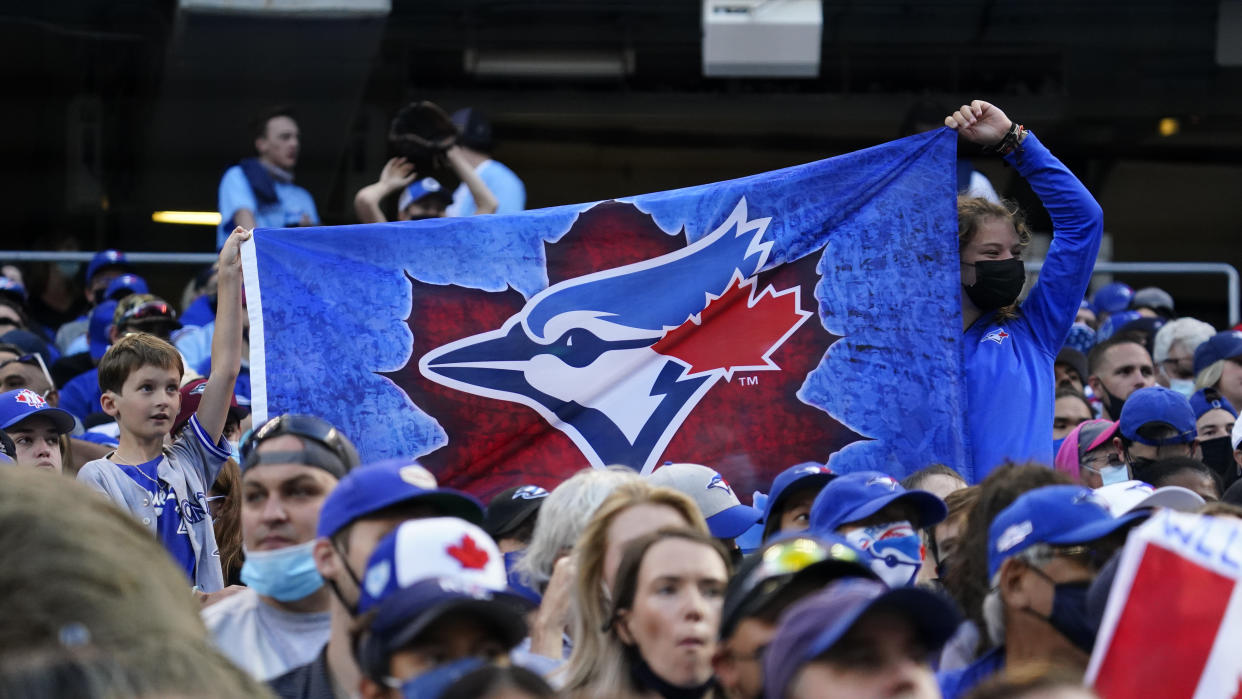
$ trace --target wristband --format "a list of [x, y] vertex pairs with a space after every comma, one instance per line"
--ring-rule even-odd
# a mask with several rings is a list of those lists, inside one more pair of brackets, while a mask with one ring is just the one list
[[1010, 154], [1016, 150], [1020, 150], [1027, 133], [1023, 125], [1013, 121], [1010, 128], [1002, 139], [996, 144], [984, 150], [1003, 156]]

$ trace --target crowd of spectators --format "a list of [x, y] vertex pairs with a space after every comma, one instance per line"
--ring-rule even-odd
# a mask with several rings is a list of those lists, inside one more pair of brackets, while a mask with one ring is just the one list
[[[900, 482], [878, 468], [837, 475], [827, 461], [792, 464], [748, 505], [711, 464], [666, 464], [643, 476], [625, 467], [586, 468], [550, 490], [521, 482], [489, 498], [444, 487], [412, 457], [364, 464], [351, 438], [320, 416], [287, 414], [251, 424], [248, 337], [240, 249], [254, 227], [318, 224], [313, 195], [293, 183], [300, 137], [294, 112], [274, 109], [255, 122], [253, 156], [228, 169], [220, 184], [219, 262], [194, 277], [176, 305], [154, 294], [122, 251], [102, 251], [81, 271], [81, 298], [53, 324], [14, 265], [0, 276], [0, 515], [1, 550], [0, 696], [460, 697], [1091, 697], [1082, 681], [1100, 623], [1087, 598], [1108, 595], [1111, 578], [1100, 575], [1134, 528], [1160, 508], [1241, 517], [1242, 332], [1179, 316], [1168, 292], [1115, 282], [1087, 295], [1102, 230], [1102, 211], [1085, 188], [1032, 134], [993, 105], [978, 100], [948, 114], [944, 125], [1008, 162], [1027, 180], [1051, 216], [1054, 237], [1037, 283], [1027, 291], [1022, 255], [1031, 238], [1021, 211], [994, 195], [958, 197], [964, 364], [973, 472], [950, 464], [908, 464], [913, 474]], [[518, 212], [526, 198], [519, 178], [491, 156], [491, 127], [476, 109], [448, 115], [431, 103], [401, 109], [389, 135], [393, 157], [353, 201], [361, 222]]]

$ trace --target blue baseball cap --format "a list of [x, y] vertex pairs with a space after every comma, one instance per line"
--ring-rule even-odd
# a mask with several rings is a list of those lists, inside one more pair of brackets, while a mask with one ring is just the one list
[[0, 394], [0, 429], [6, 430], [30, 418], [41, 416], [51, 420], [57, 432], [63, 434], [72, 432], [76, 424], [74, 417], [64, 410], [50, 406], [42, 396], [32, 390], [23, 388]]
[[317, 529], [317, 537], [329, 538], [356, 520], [398, 504], [415, 503], [426, 504], [435, 510], [437, 515], [455, 517], [478, 525], [483, 519], [483, 509], [481, 503], [470, 495], [455, 490], [439, 488], [433, 475], [412, 459], [390, 459], [355, 468], [346, 474], [329, 495], [321, 508]]
[[1126, 310], [1135, 294], [1130, 286], [1121, 282], [1113, 282], [1099, 289], [1092, 297], [1091, 302], [1096, 312], [1115, 313]]
[[919, 520], [911, 523], [917, 528], [927, 527], [944, 520], [947, 515], [947, 508], [943, 500], [931, 493], [919, 490], [907, 490], [895, 479], [879, 471], [860, 471], [839, 476], [830, 482], [822, 489], [812, 505], [810, 516], [810, 529], [815, 532], [835, 532], [841, 525], [867, 518], [895, 502], [909, 503], [917, 509]]
[[742, 504], [730, 485], [718, 471], [704, 465], [685, 463], [667, 463], [648, 475], [649, 481], [654, 484], [671, 488], [685, 494], [695, 502], [706, 521], [711, 536], [720, 539], [733, 539], [742, 534], [760, 520], [762, 513], [754, 507]]
[[112, 280], [107, 287], [104, 293], [104, 299], [113, 300], [117, 300], [131, 294], [147, 294], [149, 291], [147, 284], [143, 278], [133, 274], [124, 274]]
[[429, 195], [435, 194], [443, 199], [451, 202], [452, 198], [451, 194], [443, 190], [442, 185], [435, 179], [431, 177], [426, 177], [411, 183], [401, 191], [398, 203], [398, 211], [402, 211], [411, 204], [416, 202]]
[[5, 276], [0, 275], [0, 296], [6, 296], [20, 304], [24, 304], [28, 296], [26, 288], [22, 283], [9, 278]]
[[1221, 409], [1226, 411], [1237, 418], [1238, 414], [1233, 405], [1222, 395], [1216, 390], [1209, 388], [1199, 390], [1192, 394], [1189, 400], [1193, 413], [1197, 419], [1213, 409]]
[[909, 621], [927, 648], [933, 652], [943, 646], [955, 633], [961, 618], [953, 604], [941, 595], [916, 587], [890, 588], [882, 582], [861, 578], [837, 580], [822, 590], [795, 603], [782, 616], [779, 626], [764, 655], [764, 697], [784, 697], [790, 684], [803, 666], [828, 651], [850, 631], [867, 612], [874, 610], [887, 610], [895, 612]]
[[1037, 544], [1066, 545], [1085, 544], [1109, 535], [1147, 517], [1150, 512], [1144, 511], [1131, 512], [1115, 518], [1111, 515], [1106, 501], [1092, 490], [1077, 485], [1052, 485], [1034, 489], [1023, 494], [996, 516], [989, 528], [988, 543], [988, 558], [989, 580], [994, 576], [1005, 560]]
[[1124, 310], [1112, 314], [1101, 324], [1096, 335], [1097, 342], [1102, 342], [1110, 337], [1127, 325], [1135, 321], [1141, 320], [1143, 316], [1137, 311]]
[[779, 525], [778, 518], [783, 511], [787, 499], [797, 490], [804, 488], [813, 488], [818, 490], [838, 476], [833, 470], [824, 464], [816, 462], [803, 462], [787, 468], [775, 477], [766, 501], [763, 514], [764, 529], [763, 533], [765, 540]]
[[88, 340], [90, 357], [97, 362], [104, 355], [111, 344], [109, 332], [118, 302], [114, 300], [107, 300], [102, 302], [91, 312], [88, 325]]
[[129, 269], [125, 255], [121, 251], [113, 249], [101, 251], [95, 254], [88, 265], [86, 273], [86, 282], [89, 284], [95, 275], [103, 268], [114, 266], [118, 266]]
[[[1126, 400], [1120, 416], [1119, 427], [1122, 436], [1131, 441], [1150, 446], [1160, 446], [1164, 444], [1183, 444], [1191, 442], [1197, 437], [1196, 417], [1187, 398], [1176, 391], [1160, 386], [1152, 386], [1134, 391]], [[1164, 423], [1178, 431], [1175, 436], [1160, 441], [1143, 438], [1137, 433], [1138, 429], [1150, 423]]]
[[1215, 362], [1236, 357], [1242, 354], [1242, 331], [1230, 330], [1218, 333], [1199, 345], [1194, 352], [1193, 369], [1196, 374]]

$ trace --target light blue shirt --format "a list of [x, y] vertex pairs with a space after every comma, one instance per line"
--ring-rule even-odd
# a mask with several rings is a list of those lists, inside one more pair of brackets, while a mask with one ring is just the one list
[[[498, 202], [497, 214], [508, 214], [522, 212], [525, 208], [526, 193], [523, 182], [514, 172], [498, 161], [488, 159], [475, 168], [475, 172], [496, 198]], [[473, 215], [477, 210], [477, 205], [467, 186], [463, 181], [453, 193], [453, 202], [446, 210], [446, 215], [452, 217], [461, 217]]]
[[313, 224], [319, 225], [320, 221], [313, 199], [308, 191], [294, 184], [274, 180], [278, 202], [259, 206], [252, 189], [240, 166], [234, 165], [226, 171], [220, 183], [218, 195], [218, 208], [222, 218], [217, 235], [217, 249], [221, 248], [231, 230], [230, 221], [239, 209], [247, 209], [253, 212], [257, 227], [276, 228], [298, 225], [305, 214]]

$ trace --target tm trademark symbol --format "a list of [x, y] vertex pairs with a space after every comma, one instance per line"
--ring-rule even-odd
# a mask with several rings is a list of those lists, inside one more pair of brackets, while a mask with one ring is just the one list
[[739, 378], [739, 384], [742, 386], [757, 386], [759, 382], [759, 376], [743, 376]]

